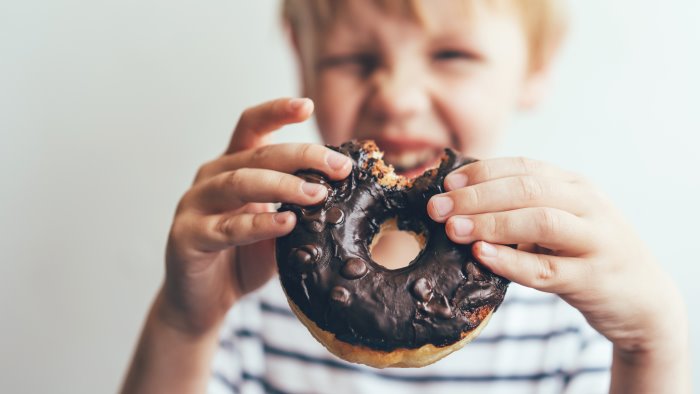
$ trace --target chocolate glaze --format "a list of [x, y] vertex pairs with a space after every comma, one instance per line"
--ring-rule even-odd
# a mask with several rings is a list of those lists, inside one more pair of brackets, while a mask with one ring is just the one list
[[[430, 197], [443, 191], [443, 179], [450, 171], [475, 160], [459, 158], [454, 151], [447, 149], [439, 168], [427, 171], [414, 180], [411, 188], [385, 187], [379, 184], [370, 169], [375, 160], [362, 147], [362, 142], [352, 141], [334, 149], [352, 158], [354, 163], [351, 175], [342, 181], [330, 181], [314, 171], [303, 171], [296, 175], [328, 187], [328, 198], [316, 207], [305, 207], [283, 204], [279, 211], [293, 211], [297, 217], [297, 225], [291, 233], [277, 240], [277, 259], [281, 282], [288, 296], [309, 319], [344, 342], [389, 352], [398, 348], [418, 348], [424, 345], [447, 346], [461, 339], [461, 334], [477, 327], [490, 310], [497, 308], [504, 298], [509, 281], [492, 273], [473, 258], [470, 246], [453, 243], [447, 238], [443, 224], [432, 221], [427, 214], [426, 205]], [[396, 217], [399, 230], [409, 230], [426, 236], [426, 246], [408, 266], [392, 271], [371, 260], [369, 246], [385, 220]]]

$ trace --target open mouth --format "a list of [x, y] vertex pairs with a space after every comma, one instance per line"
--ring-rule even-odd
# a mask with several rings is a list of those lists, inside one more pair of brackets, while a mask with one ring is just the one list
[[438, 165], [442, 154], [442, 150], [437, 150], [433, 148], [426, 148], [422, 149], [397, 151], [385, 151], [383, 158], [385, 163], [393, 166], [396, 174], [409, 178], [413, 178], [422, 174], [427, 170]]

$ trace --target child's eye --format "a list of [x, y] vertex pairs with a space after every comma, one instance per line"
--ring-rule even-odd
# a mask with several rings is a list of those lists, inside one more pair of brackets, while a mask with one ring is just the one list
[[449, 49], [437, 51], [433, 55], [433, 59], [437, 61], [462, 60], [477, 60], [478, 56], [471, 52], [463, 50], [456, 50]]
[[320, 71], [330, 69], [338, 69], [348, 71], [361, 76], [367, 76], [379, 66], [379, 60], [375, 55], [362, 53], [358, 54], [354, 54], [333, 56], [329, 56], [321, 59], [316, 67]]

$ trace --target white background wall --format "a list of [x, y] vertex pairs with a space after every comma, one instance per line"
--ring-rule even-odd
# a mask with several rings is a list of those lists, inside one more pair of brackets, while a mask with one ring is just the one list
[[[219, 154], [240, 111], [251, 103], [296, 93], [295, 69], [278, 25], [277, 1], [229, 1], [133, 0], [111, 1], [65, 0], [0, 1], [0, 312], [0, 392], [98, 393], [115, 391], [121, 379], [143, 317], [162, 276], [163, 247], [174, 206], [189, 183], [198, 164]], [[693, 332], [700, 333], [700, 307], [698, 241], [700, 222], [700, 29], [700, 2], [692, 0], [648, 1], [622, 0], [586, 0], [573, 5], [573, 32], [561, 59], [552, 96], [539, 111], [519, 118], [508, 134], [501, 154], [533, 156], [589, 175], [611, 195], [678, 282], [687, 299]], [[315, 139], [311, 123], [282, 132], [282, 141]], [[700, 368], [695, 364], [695, 387], [700, 387]], [[700, 352], [700, 343], [693, 337], [695, 359]]]

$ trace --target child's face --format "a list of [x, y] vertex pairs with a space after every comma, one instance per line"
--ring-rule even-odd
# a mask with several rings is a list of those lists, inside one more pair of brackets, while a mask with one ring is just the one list
[[348, 1], [347, 12], [340, 17], [328, 34], [323, 36], [311, 76], [307, 67], [305, 78], [305, 93], [315, 101], [317, 121], [325, 143], [338, 144], [353, 138], [374, 139], [385, 152], [385, 160], [406, 176], [417, 174], [436, 161], [445, 146], [450, 146], [467, 155], [479, 157], [486, 154], [497, 138], [502, 125], [512, 111], [524, 100], [530, 85], [527, 45], [518, 16], [507, 11], [491, 9], [487, 6], [477, 6], [475, 14], [462, 14], [451, 0], [432, 1], [424, 3], [427, 24], [422, 25], [407, 18], [388, 15], [366, 1]]

